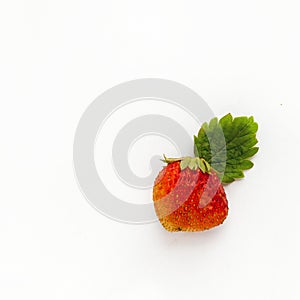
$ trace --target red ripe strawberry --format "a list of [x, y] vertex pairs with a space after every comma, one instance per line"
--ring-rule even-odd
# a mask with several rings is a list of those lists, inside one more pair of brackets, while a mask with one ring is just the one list
[[[214, 171], [204, 172], [197, 165], [191, 168], [189, 167], [182, 169], [180, 161], [176, 161], [168, 164], [159, 174], [155, 182], [153, 193], [153, 198], [156, 212], [162, 225], [169, 231], [201, 231], [209, 229], [222, 224], [226, 218], [228, 213], [228, 204], [224, 190], [218, 177]], [[195, 159], [190, 159], [189, 164], [196, 163]]]
[[222, 224], [226, 218], [228, 213], [228, 204], [222, 183], [231, 183], [236, 179], [245, 177], [243, 171], [252, 168], [254, 164], [248, 159], [257, 153], [259, 147], [254, 147], [257, 143], [256, 134], [258, 126], [252, 117], [241, 117], [233, 118], [231, 114], [228, 114], [219, 120], [215, 117], [208, 123], [204, 123], [195, 139], [195, 158], [187, 157], [179, 159], [169, 159], [165, 157], [164, 161], [168, 164], [159, 174], [155, 181], [153, 192], [153, 197], [155, 209], [158, 217], [162, 225], [169, 231], [201, 231], [209, 229]]

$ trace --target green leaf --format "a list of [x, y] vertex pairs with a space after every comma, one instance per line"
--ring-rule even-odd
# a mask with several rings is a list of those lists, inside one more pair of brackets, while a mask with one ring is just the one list
[[231, 183], [236, 179], [245, 177], [243, 171], [253, 168], [253, 164], [249, 159], [257, 153], [259, 149], [258, 147], [254, 147], [257, 143], [256, 135], [258, 128], [258, 124], [255, 122], [253, 117], [239, 117], [233, 118], [231, 114], [227, 114], [219, 120], [217, 118], [213, 118], [209, 123], [204, 123], [200, 129], [198, 135], [194, 137], [195, 149], [195, 153], [196, 157], [203, 158], [210, 164], [212, 168], [216, 170], [220, 177], [223, 183]]

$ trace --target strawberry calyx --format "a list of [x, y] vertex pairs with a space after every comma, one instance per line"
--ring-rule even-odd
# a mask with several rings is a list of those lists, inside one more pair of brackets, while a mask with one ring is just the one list
[[191, 168], [189, 169], [194, 170], [200, 169], [203, 173], [210, 173], [211, 169], [211, 167], [209, 163], [203, 158], [195, 157], [190, 157], [190, 156], [178, 158], [167, 158], [164, 154], [164, 158], [162, 161], [168, 164], [181, 161], [180, 162], [180, 166], [181, 170], [183, 170], [187, 168]]

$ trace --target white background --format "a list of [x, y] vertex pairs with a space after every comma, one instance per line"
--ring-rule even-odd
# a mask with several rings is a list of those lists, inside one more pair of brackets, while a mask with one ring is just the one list
[[[250, 1], [232, 0], [190, 1], [167, 0], [137, 1], [61, 0], [0, 0], [0, 97], [1, 101], [0, 120], [1, 142], [0, 237], [0, 299], [131, 299], [253, 299], [300, 299], [299, 281], [300, 223], [299, 169], [300, 49], [299, 0], [256, 0]], [[230, 215], [222, 227], [203, 233], [167, 233], [158, 223], [141, 226], [127, 225], [110, 220], [95, 211], [81, 194], [74, 178], [72, 158], [73, 137], [80, 117], [86, 108], [100, 93], [121, 82], [144, 77], [156, 77], [174, 80], [189, 86], [203, 97], [219, 117], [230, 111], [235, 115], [254, 115], [260, 126], [259, 139], [260, 152], [254, 159], [255, 167], [247, 173], [245, 179], [226, 188], [230, 205]]]

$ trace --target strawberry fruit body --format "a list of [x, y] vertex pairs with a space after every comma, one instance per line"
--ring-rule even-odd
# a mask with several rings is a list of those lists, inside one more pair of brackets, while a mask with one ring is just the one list
[[159, 174], [155, 181], [153, 192], [153, 197], [155, 209], [159, 219], [164, 228], [169, 231], [201, 231], [210, 229], [223, 223], [227, 216], [228, 212], [228, 204], [224, 189], [216, 173], [212, 169], [210, 173], [204, 172], [198, 167], [194, 170], [188, 167], [182, 170], [180, 165], [180, 161], [175, 161], [167, 165]]

